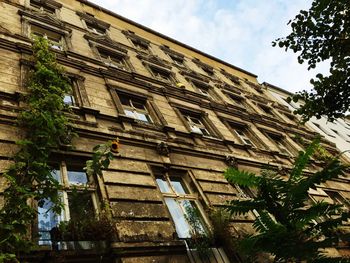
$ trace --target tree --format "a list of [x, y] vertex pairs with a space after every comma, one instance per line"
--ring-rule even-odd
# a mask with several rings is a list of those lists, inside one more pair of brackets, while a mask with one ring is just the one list
[[317, 64], [323, 61], [329, 60], [330, 64], [330, 73], [327, 77], [317, 73], [316, 79], [309, 80], [313, 86], [312, 92], [302, 91], [292, 96], [293, 101], [303, 100], [306, 103], [294, 112], [301, 115], [303, 120], [307, 121], [313, 116], [319, 119], [322, 115], [326, 115], [330, 121], [343, 116], [349, 110], [350, 104], [350, 1], [346, 0], [314, 0], [309, 11], [302, 10], [293, 20], [289, 21], [292, 31], [287, 37], [278, 39], [272, 43], [274, 47], [277, 45], [287, 51], [289, 49], [298, 54], [298, 59], [299, 63], [307, 62], [309, 69], [315, 68]]
[[253, 211], [259, 213], [253, 224], [256, 233], [245, 237], [240, 243], [240, 247], [243, 253], [253, 255], [263, 252], [271, 253], [274, 257], [274, 262], [350, 262], [350, 260], [335, 258], [327, 258], [321, 249], [332, 247], [345, 239], [347, 235], [342, 232], [341, 223], [349, 218], [349, 212], [344, 209], [342, 205], [323, 202], [310, 202], [308, 195], [308, 190], [325, 181], [336, 178], [344, 174], [345, 166], [336, 158], [332, 159], [322, 170], [310, 175], [304, 174], [304, 170], [319, 143], [316, 139], [305, 151], [300, 153], [289, 175], [284, 176], [271, 169], [263, 169], [260, 176], [231, 168], [226, 171], [225, 176], [229, 182], [245, 187], [252, 187], [258, 190], [255, 197], [247, 200], [231, 200], [227, 211], [233, 214], [243, 214]]

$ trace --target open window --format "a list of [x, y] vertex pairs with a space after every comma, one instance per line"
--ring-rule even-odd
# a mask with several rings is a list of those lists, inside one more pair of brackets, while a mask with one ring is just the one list
[[184, 116], [192, 132], [206, 136], [211, 136], [211, 134], [208, 128], [205, 124], [202, 117], [201, 116], [189, 113], [184, 113]]
[[154, 102], [152, 96], [137, 92], [121, 88], [117, 86], [112, 85], [108, 85], [109, 90], [119, 115], [123, 118], [125, 116], [129, 117], [126, 121], [130, 120], [131, 118], [138, 121], [138, 123], [158, 125], [168, 125], [157, 106]]
[[66, 44], [64, 38], [64, 37], [60, 32], [52, 30], [47, 29], [43, 27], [38, 26], [33, 24], [31, 24], [30, 29], [30, 35], [32, 36], [43, 37], [49, 40], [51, 47], [51, 48], [62, 51], [63, 50], [65, 50]]
[[205, 83], [199, 81], [191, 80], [191, 81], [193, 85], [197, 90], [199, 93], [207, 97], [209, 99], [218, 101], [218, 97], [212, 87]]
[[243, 144], [255, 147], [255, 144], [254, 144], [252, 139], [250, 138], [252, 137], [248, 130], [249, 129], [245, 126], [240, 126], [232, 124], [230, 124], [230, 127], [232, 131], [233, 131], [235, 136], [239, 138], [239, 139]]
[[258, 104], [259, 108], [263, 111], [263, 113], [271, 117], [275, 117], [275, 116], [272, 111], [272, 110], [269, 106], [261, 105], [263, 104]]
[[44, 200], [44, 205], [38, 208], [38, 228], [39, 238], [38, 245], [51, 245], [51, 238], [50, 231], [62, 221], [77, 220], [84, 217], [93, 217], [97, 208], [96, 189], [93, 179], [88, 177], [81, 167], [77, 166], [67, 166], [65, 162], [61, 162], [52, 172], [52, 176], [62, 185], [62, 189], [58, 192], [64, 207], [61, 214], [56, 214], [51, 208], [53, 204], [50, 200]]
[[136, 49], [137, 49], [146, 53], [150, 53], [150, 42], [147, 40], [137, 35], [132, 31], [128, 30], [129, 31], [126, 31], [125, 30], [121, 32], [129, 39]]
[[81, 19], [82, 23], [84, 24], [86, 29], [90, 32], [97, 35], [105, 35], [107, 34], [107, 30], [110, 26], [110, 24], [96, 18], [95, 17], [94, 15], [86, 12], [83, 13], [83, 12], [78, 11], [77, 14]]
[[274, 133], [269, 133], [267, 132], [266, 134], [270, 139], [276, 146], [279, 149], [280, 153], [290, 156], [292, 156], [293, 155], [290, 150], [289, 150], [287, 145], [282, 135], [272, 134]]
[[126, 70], [127, 68], [127, 64], [125, 60], [125, 54], [118, 53], [110, 51], [106, 49], [100, 48], [98, 47], [97, 49], [101, 59], [106, 65], [116, 68]]
[[60, 9], [62, 6], [62, 5], [55, 1], [50, 1], [34, 0], [30, 0], [29, 2], [29, 6], [33, 9], [37, 11], [52, 15], [56, 15], [56, 10]]
[[213, 67], [207, 64], [200, 61], [200, 60], [196, 58], [195, 57], [192, 61], [208, 75], [208, 76], [213, 77], [215, 76], [214, 69]]
[[151, 71], [154, 76], [158, 79], [169, 82], [170, 80], [171, 82], [171, 73], [165, 70], [163, 70], [157, 67], [154, 67], [150, 66]]
[[195, 234], [204, 234], [207, 230], [202, 211], [202, 209], [198, 201], [198, 195], [193, 190], [188, 183], [187, 176], [182, 172], [171, 171], [169, 172], [163, 172], [153, 169], [158, 187], [163, 196], [166, 205], [173, 220], [176, 230], [176, 232], [179, 238], [184, 239], [191, 238]]
[[153, 123], [153, 121], [147, 108], [147, 101], [140, 98], [138, 98], [122, 94], [120, 94], [119, 97], [124, 110], [126, 116], [130, 117], [143, 122], [148, 123]]

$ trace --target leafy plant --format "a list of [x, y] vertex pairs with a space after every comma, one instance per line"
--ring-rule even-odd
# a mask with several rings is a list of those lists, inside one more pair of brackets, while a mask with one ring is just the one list
[[256, 255], [262, 252], [267, 252], [273, 254], [275, 262], [350, 262], [350, 260], [335, 258], [328, 258], [322, 249], [335, 246], [345, 237], [339, 230], [343, 222], [349, 219], [349, 213], [344, 210], [341, 205], [322, 202], [309, 203], [308, 191], [310, 188], [315, 189], [317, 185], [334, 178], [344, 175], [345, 166], [336, 158], [330, 160], [322, 170], [310, 175], [304, 174], [304, 170], [319, 144], [319, 139], [315, 139], [305, 151], [300, 153], [287, 179], [271, 169], [263, 170], [260, 176], [230, 168], [225, 172], [225, 176], [229, 182], [258, 189], [257, 196], [248, 200], [234, 200], [229, 203], [228, 211], [232, 214], [244, 214], [255, 209], [259, 214], [253, 224], [257, 234], [247, 236], [240, 243], [240, 250], [249, 255]]
[[320, 119], [324, 114], [331, 121], [336, 118], [344, 116], [349, 110], [350, 104], [350, 91], [349, 87], [350, 83], [350, 22], [350, 2], [339, 0], [313, 0], [310, 10], [301, 10], [293, 20], [289, 21], [292, 31], [289, 35], [284, 38], [280, 38], [273, 42], [273, 46], [277, 45], [282, 48], [298, 53], [298, 59], [299, 63], [307, 62], [309, 70], [314, 68], [323, 61], [330, 60], [330, 68], [328, 77], [318, 73], [315, 78], [310, 81], [314, 89], [310, 92], [303, 90], [290, 98], [295, 102], [301, 100], [306, 103], [294, 112], [301, 114], [305, 122], [313, 116]]
[[108, 143], [96, 145], [93, 149], [93, 155], [92, 159], [87, 161], [86, 163], [86, 167], [84, 168], [89, 176], [93, 176], [96, 175], [101, 176], [103, 175], [102, 170], [102, 169], [106, 169], [110, 166], [110, 161], [114, 159], [114, 157], [112, 151], [112, 141], [109, 141]]
[[36, 200], [39, 207], [44, 205], [44, 199], [49, 199], [54, 205], [52, 209], [59, 214], [62, 207], [58, 193], [60, 186], [56, 179], [52, 176], [52, 167], [48, 164], [52, 151], [60, 147], [60, 138], [66, 138], [68, 134], [72, 134], [73, 129], [66, 115], [69, 110], [63, 101], [64, 95], [70, 92], [70, 86], [62, 68], [56, 63], [55, 54], [50, 51], [50, 43], [45, 38], [37, 38], [32, 45], [34, 65], [34, 69], [30, 72], [30, 76], [27, 86], [28, 93], [22, 97], [25, 104], [24, 109], [19, 112], [17, 119], [19, 129], [24, 132], [26, 138], [16, 142], [20, 149], [13, 157], [13, 163], [3, 175], [8, 183], [8, 187], [4, 192], [4, 205], [0, 212], [0, 258], [10, 254], [12, 258], [17, 251], [28, 251], [32, 246], [30, 234], [27, 229], [37, 216], [37, 211], [28, 200]]

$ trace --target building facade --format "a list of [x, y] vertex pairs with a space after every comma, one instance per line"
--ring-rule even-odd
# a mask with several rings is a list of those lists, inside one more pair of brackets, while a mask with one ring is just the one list
[[[0, 3], [0, 123], [0, 167], [4, 172], [10, 163], [9, 159], [16, 150], [15, 141], [22, 137], [21, 131], [15, 130], [16, 114], [23, 106], [19, 98], [25, 91], [26, 74], [30, 68], [32, 35], [44, 36], [49, 39], [58, 61], [63, 66], [72, 83], [73, 92], [65, 96], [64, 102], [71, 106], [74, 113], [71, 117], [79, 137], [73, 141], [74, 149], [62, 149], [54, 154], [55, 175], [65, 188], [61, 194], [66, 208], [61, 216], [51, 213], [49, 202], [39, 210], [37, 222], [32, 222], [40, 235], [37, 241], [41, 248], [31, 259], [34, 263], [52, 248], [49, 231], [60, 222], [75, 218], [72, 189], [82, 187], [89, 190], [80, 193], [79, 199], [90, 206], [93, 213], [100, 213], [102, 200], [111, 208], [117, 236], [106, 259], [112, 262], [200, 262], [196, 253], [188, 249], [186, 240], [191, 239], [191, 226], [188, 222], [188, 207], [198, 210], [203, 231], [212, 231], [211, 210], [224, 207], [227, 201], [248, 195], [244, 190], [229, 184], [222, 174], [230, 166], [257, 173], [263, 165], [269, 164], [279, 169], [289, 169], [302, 146], [294, 139], [297, 135], [311, 142], [316, 133], [307, 126], [300, 126], [288, 107], [258, 83], [255, 75], [176, 41], [84, 0], [45, 1], [41, 0], [5, 0]], [[120, 152], [101, 177], [87, 178], [82, 168], [90, 157], [94, 146], [116, 138], [120, 139]], [[335, 195], [350, 199], [349, 179], [345, 177], [320, 186], [309, 193], [316, 200], [325, 199], [335, 203]], [[245, 216], [231, 218], [230, 227], [232, 235], [239, 236], [253, 231], [251, 224], [254, 218], [253, 213]], [[61, 247], [66, 262], [77, 262], [77, 257], [84, 257], [79, 262], [98, 262], [92, 251], [76, 255]], [[211, 262], [229, 262], [227, 254], [219, 246], [212, 251]], [[333, 153], [338, 152], [334, 144], [323, 139], [323, 146]], [[340, 248], [329, 250], [335, 254], [347, 253], [345, 249]], [[310, 168], [317, 169], [320, 165], [315, 161]], [[239, 258], [230, 258], [231, 262], [239, 262]]]
[[[344, 157], [350, 160], [350, 127], [347, 118], [340, 119], [342, 118], [337, 119], [333, 122], [329, 122], [324, 116], [319, 119], [313, 117], [305, 124], [306, 126], [322, 135], [327, 140], [334, 143], [338, 150], [343, 153]], [[287, 97], [290, 97], [292, 94], [282, 89], [267, 83], [264, 83], [264, 85], [267, 89], [278, 102], [287, 106], [288, 106], [291, 111], [293, 111], [299, 107], [299, 103], [296, 103], [292, 101], [289, 104], [287, 101]]]

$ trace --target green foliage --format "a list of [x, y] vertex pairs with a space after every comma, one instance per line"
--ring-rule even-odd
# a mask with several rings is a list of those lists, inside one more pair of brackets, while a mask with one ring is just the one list
[[13, 157], [13, 163], [3, 175], [7, 179], [9, 186], [4, 193], [4, 206], [0, 211], [0, 254], [2, 258], [8, 253], [12, 255], [20, 251], [28, 251], [32, 247], [30, 234], [27, 229], [37, 216], [37, 211], [28, 200], [34, 200], [38, 202], [38, 206], [43, 206], [43, 199], [50, 199], [54, 205], [53, 210], [59, 213], [62, 207], [58, 194], [59, 184], [51, 174], [52, 168], [48, 163], [52, 151], [59, 148], [61, 138], [65, 138], [72, 133], [72, 128], [65, 114], [68, 109], [63, 102], [64, 95], [70, 92], [70, 86], [67, 79], [63, 74], [63, 69], [56, 63], [55, 56], [49, 49], [49, 42], [42, 38], [37, 38], [32, 45], [35, 65], [31, 73], [27, 87], [28, 92], [23, 98], [26, 106], [18, 115], [18, 126], [25, 134], [25, 139], [16, 142], [20, 149]]
[[63, 221], [59, 223], [58, 230], [55, 237], [56, 241], [111, 241], [114, 239], [115, 231], [115, 222], [112, 221], [109, 216], [104, 210], [99, 215], [95, 216], [87, 217], [82, 216], [78, 218], [72, 219], [68, 221]]
[[290, 23], [292, 31], [287, 37], [277, 39], [273, 46], [277, 45], [282, 48], [289, 49], [298, 54], [298, 59], [299, 63], [307, 62], [308, 69], [315, 68], [319, 62], [330, 60], [330, 73], [327, 77], [317, 73], [316, 78], [310, 81], [313, 86], [312, 92], [303, 91], [298, 93], [292, 97], [294, 102], [301, 100], [305, 101], [305, 105], [295, 112], [302, 115], [304, 122], [314, 116], [319, 118], [323, 115], [328, 116], [329, 120], [343, 116], [349, 110], [350, 104], [350, 50], [350, 2], [338, 0], [313, 0], [312, 6], [308, 11], [302, 10]]
[[113, 153], [111, 151], [112, 140], [108, 142], [104, 144], [102, 144], [96, 145], [93, 149], [93, 155], [92, 159], [87, 161], [86, 163], [86, 167], [84, 168], [89, 176], [93, 176], [95, 175], [102, 176], [102, 169], [106, 169], [109, 167], [110, 161], [114, 159]]
[[189, 245], [197, 250], [198, 254], [202, 257], [204, 257], [208, 256], [210, 252], [210, 248], [212, 245], [213, 241], [211, 236], [205, 228], [204, 230], [204, 225], [201, 218], [199, 209], [189, 204], [185, 206], [186, 212], [186, 219], [191, 226], [191, 237]]
[[[257, 189], [257, 194], [254, 198], [247, 200], [232, 200], [227, 209], [231, 214], [242, 214], [255, 210], [258, 214], [253, 225], [257, 234], [247, 236], [240, 244], [241, 251], [248, 255], [256, 255], [263, 252], [271, 253], [275, 258], [275, 262], [350, 262], [339, 258], [335, 261], [330, 261], [319, 249], [335, 246], [345, 237], [340, 231], [342, 223], [350, 217], [349, 212], [345, 211], [341, 205], [318, 202], [310, 204], [308, 190], [328, 180], [344, 175], [345, 166], [340, 163], [338, 159], [334, 158], [321, 170], [311, 175], [307, 175], [303, 173], [311, 157], [318, 148], [319, 138], [310, 144], [305, 151], [300, 153], [287, 179], [271, 169], [263, 170], [259, 176], [244, 172], [228, 169], [225, 174], [228, 181], [244, 186], [248, 185]], [[245, 175], [247, 182], [242, 183]]]

